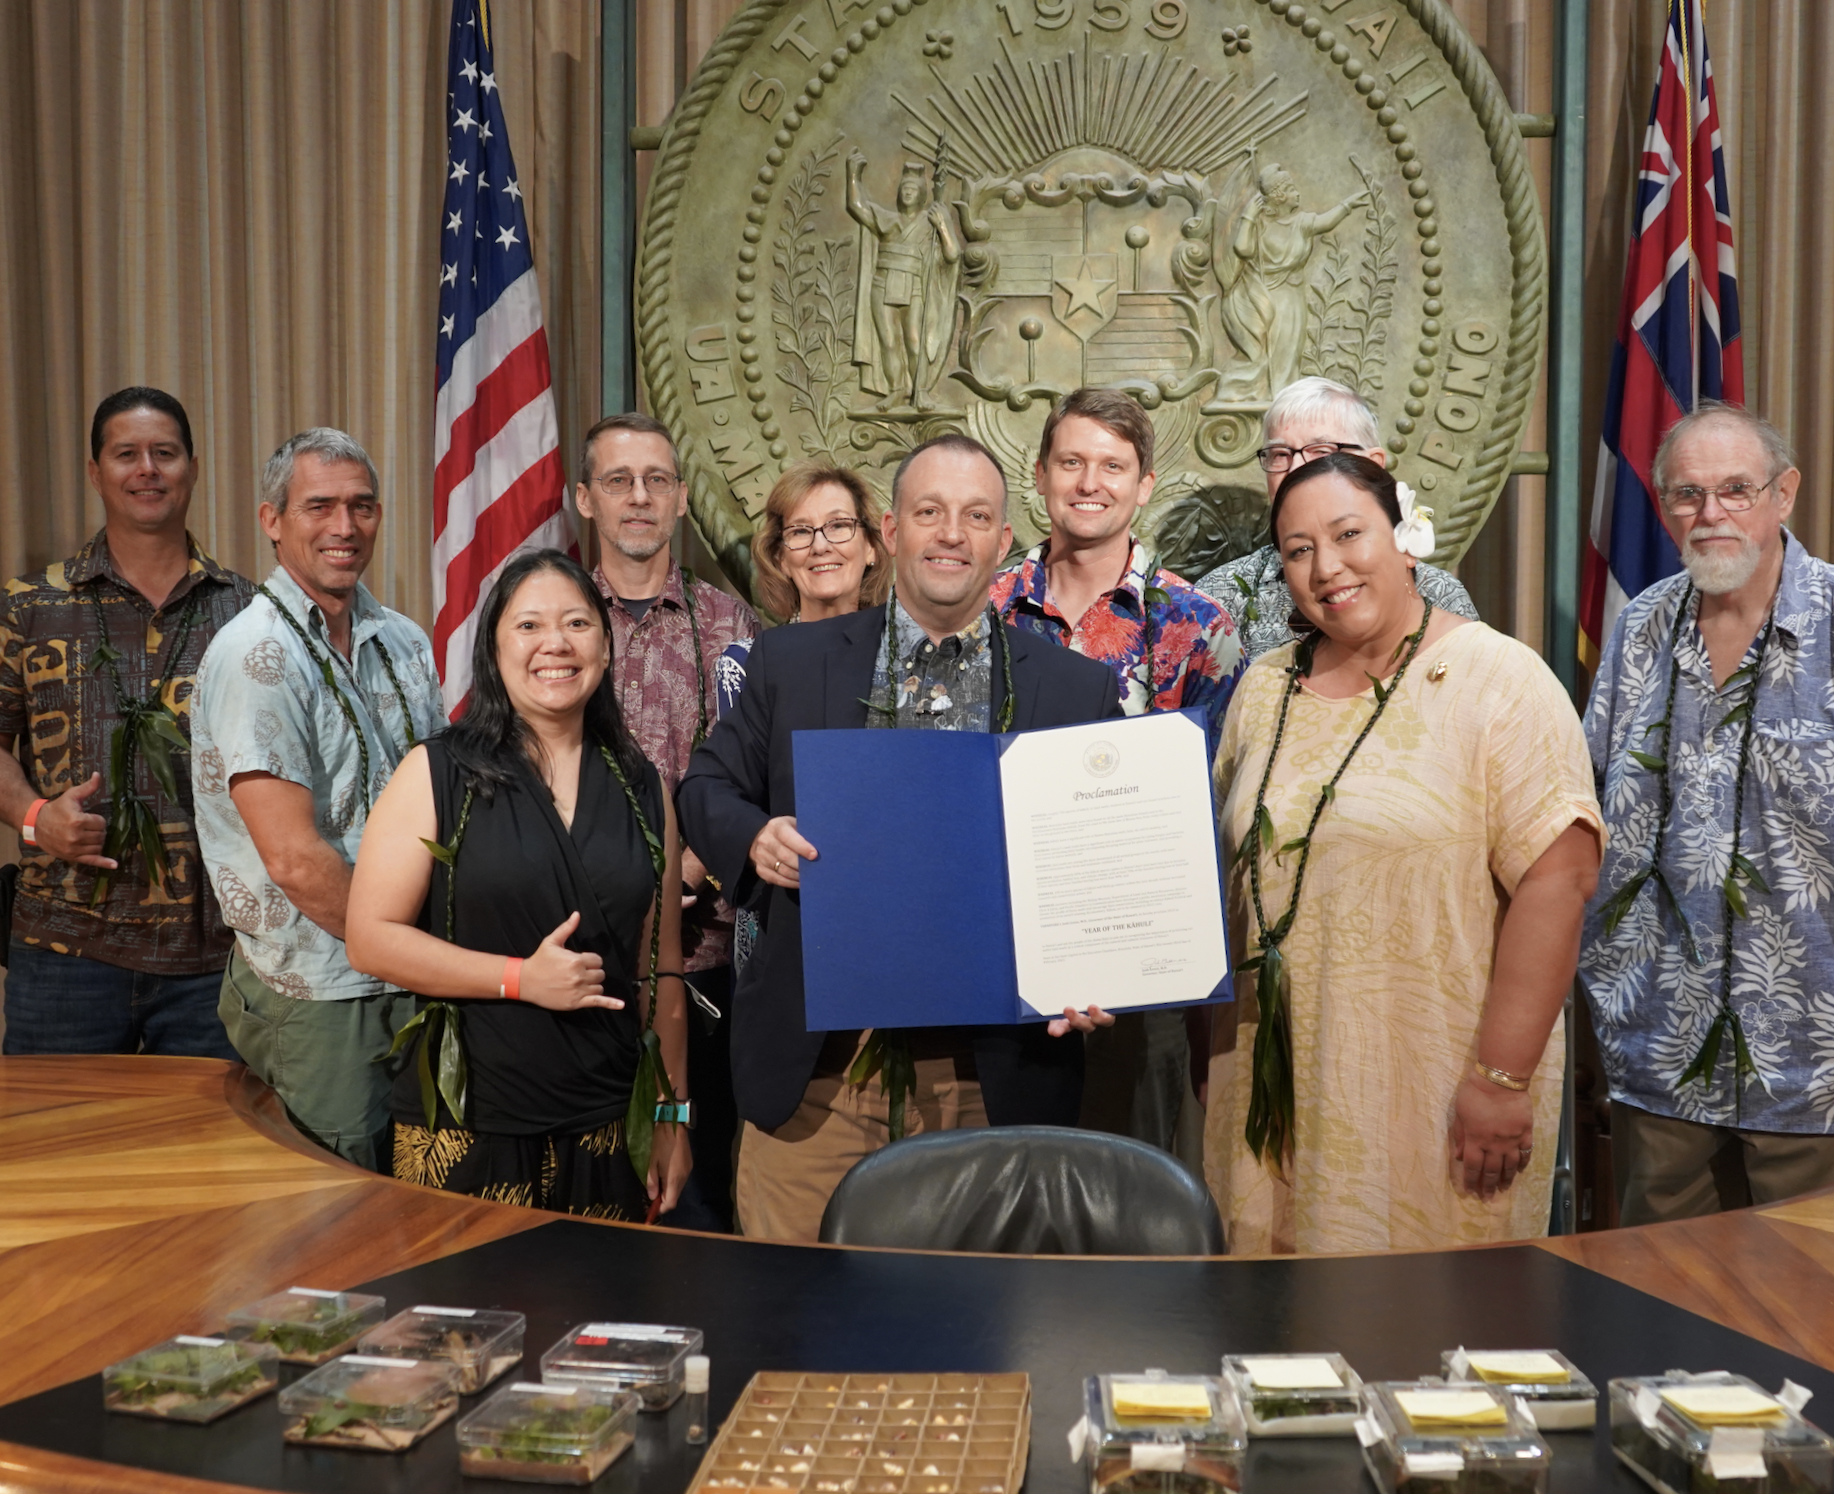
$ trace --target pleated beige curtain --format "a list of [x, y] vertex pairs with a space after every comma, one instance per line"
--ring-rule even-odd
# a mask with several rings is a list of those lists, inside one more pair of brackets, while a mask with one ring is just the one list
[[[177, 394], [191, 414], [204, 472], [193, 510], [193, 531], [224, 563], [257, 575], [271, 563], [255, 522], [255, 478], [265, 457], [287, 436], [314, 423], [348, 428], [376, 458], [384, 485], [384, 535], [369, 584], [388, 603], [430, 622], [430, 478], [448, 0], [0, 0], [0, 53], [10, 61], [0, 118], [0, 575], [18, 574], [74, 551], [103, 517], [84, 479], [88, 417], [101, 396], [128, 383], [151, 383]], [[598, 4], [565, 0], [498, 0], [491, 35], [540, 277], [565, 449], [598, 412]]]

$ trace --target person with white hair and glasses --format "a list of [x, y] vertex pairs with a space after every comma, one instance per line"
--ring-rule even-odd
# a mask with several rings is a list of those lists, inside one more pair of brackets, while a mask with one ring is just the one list
[[373, 554], [382, 514], [377, 471], [361, 445], [343, 431], [317, 427], [288, 439], [268, 461], [261, 476], [259, 519], [279, 561], [247, 608], [217, 634], [201, 664], [193, 705], [193, 782], [202, 855], [236, 944], [225, 973], [219, 1009], [231, 1042], [253, 1073], [276, 1090], [299, 1129], [345, 1159], [376, 1171], [390, 1124], [388, 1055], [397, 1031], [414, 1014], [414, 997], [351, 968], [343, 940], [353, 865], [370, 809], [408, 749], [445, 725], [433, 655], [426, 634], [408, 618], [380, 604], [360, 582]]
[[[1256, 455], [1265, 474], [1270, 503], [1289, 471], [1332, 452], [1348, 451], [1387, 467], [1373, 410], [1359, 394], [1339, 382], [1315, 376], [1297, 380], [1278, 391], [1263, 416], [1263, 445]], [[1206, 572], [1195, 584], [1229, 613], [1249, 661], [1294, 640], [1293, 604], [1277, 546], [1270, 542], [1251, 553]], [[1414, 572], [1420, 595], [1441, 611], [1476, 621], [1479, 616], [1464, 586], [1449, 573], [1421, 561]]]

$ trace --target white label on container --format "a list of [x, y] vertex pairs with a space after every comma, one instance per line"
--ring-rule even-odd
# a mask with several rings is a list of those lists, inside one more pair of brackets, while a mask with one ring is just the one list
[[1137, 1442], [1131, 1445], [1131, 1468], [1137, 1471], [1181, 1473], [1185, 1467], [1186, 1449], [1182, 1442], [1169, 1443], [1157, 1442]]
[[476, 1315], [476, 1310], [429, 1306], [415, 1306], [412, 1311], [420, 1315], [456, 1318], [470, 1318]]
[[1354, 1428], [1360, 1444], [1365, 1447], [1372, 1446], [1381, 1440], [1381, 1432], [1373, 1419], [1366, 1417], [1358, 1417], [1354, 1423]]
[[1406, 1472], [1413, 1477], [1448, 1479], [1455, 1478], [1464, 1471], [1464, 1460], [1462, 1454], [1457, 1452], [1407, 1453], [1404, 1457]]
[[581, 1387], [575, 1386], [553, 1386], [531, 1382], [516, 1382], [507, 1388], [515, 1391], [573, 1398]]
[[1084, 1455], [1086, 1441], [1089, 1430], [1087, 1415], [1080, 1418], [1069, 1430], [1067, 1439], [1072, 1462], [1080, 1462]]
[[1812, 1397], [1813, 1392], [1791, 1380], [1786, 1378], [1778, 1394], [1778, 1399], [1793, 1412], [1799, 1415], [1803, 1408]]
[[288, 1294], [304, 1296], [321, 1299], [334, 1299], [341, 1294], [337, 1291], [296, 1287], [288, 1289]]
[[226, 1341], [220, 1338], [179, 1335], [174, 1338], [173, 1342], [187, 1346], [206, 1347], [223, 1347]]
[[370, 1367], [405, 1368], [415, 1368], [421, 1361], [400, 1358], [368, 1356], [353, 1354], [344, 1356], [340, 1363]]
[[687, 1341], [688, 1335], [683, 1330], [656, 1326], [613, 1323], [592, 1323], [580, 1326], [575, 1335], [576, 1339], [597, 1338], [606, 1339], [610, 1338], [681, 1343]]
[[1461, 1344], [1447, 1360], [1448, 1379], [1455, 1381], [1466, 1381], [1470, 1376], [1470, 1361], [1465, 1349]]
[[1342, 1389], [1343, 1378], [1329, 1360], [1319, 1356], [1297, 1356], [1263, 1357], [1245, 1356], [1240, 1361], [1256, 1389]]
[[1653, 1430], [1656, 1425], [1661, 1403], [1660, 1398], [1652, 1388], [1646, 1385], [1638, 1387], [1632, 1398], [1632, 1409], [1639, 1422], [1646, 1428]]
[[1761, 1480], [1768, 1477], [1763, 1452], [1765, 1433], [1763, 1428], [1722, 1426], [1714, 1429], [1707, 1453], [1708, 1470], [1716, 1480], [1740, 1479]]

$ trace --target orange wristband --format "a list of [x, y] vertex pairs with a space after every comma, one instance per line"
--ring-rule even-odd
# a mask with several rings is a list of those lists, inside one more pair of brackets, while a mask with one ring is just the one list
[[23, 819], [21, 827], [21, 838], [24, 844], [31, 847], [37, 847], [38, 843], [35, 827], [38, 816], [49, 801], [44, 798], [38, 798], [30, 805]]
[[523, 962], [521, 958], [511, 957], [506, 960], [500, 992], [502, 998], [511, 1001], [520, 1001], [520, 973]]

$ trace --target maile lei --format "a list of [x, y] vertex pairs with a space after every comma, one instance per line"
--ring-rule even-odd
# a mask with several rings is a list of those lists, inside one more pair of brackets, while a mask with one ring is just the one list
[[[1731, 843], [1727, 870], [1720, 887], [1724, 915], [1725, 945], [1720, 975], [1718, 1010], [1702, 1043], [1679, 1082], [1683, 1085], [1697, 1079], [1710, 1091], [1726, 1035], [1732, 1038], [1735, 1115], [1741, 1118], [1744, 1083], [1755, 1077], [1769, 1093], [1769, 1086], [1751, 1058], [1742, 1023], [1731, 1001], [1734, 921], [1749, 915], [1743, 882], [1768, 895], [1770, 889], [1754, 863], [1740, 851], [1743, 807], [1755, 727], [1755, 703], [1767, 652], [1775, 630], [1774, 608], [1757, 640], [1756, 657], [1728, 678], [1726, 688], [1742, 686], [1742, 698], [1719, 722], [1714, 732], [1736, 723], [1742, 726], [1734, 779]], [[1703, 963], [1695, 933], [1660, 864], [1673, 800], [1671, 778], [1673, 724], [1679, 677], [1679, 646], [1695, 588], [1690, 583], [1682, 594], [1669, 640], [1670, 665], [1663, 716], [1645, 728], [1644, 739], [1661, 731], [1661, 753], [1633, 750], [1629, 755], [1640, 766], [1658, 776], [1659, 812], [1650, 862], [1607, 900], [1600, 910], [1607, 936], [1615, 932], [1647, 884], [1653, 884], [1680, 927], [1688, 960], [1696, 965]]]
[[[1245, 1134], [1251, 1152], [1281, 1173], [1292, 1146], [1295, 1123], [1294, 1074], [1288, 976], [1281, 947], [1293, 926], [1317, 824], [1361, 746], [1382, 717], [1420, 649], [1433, 612], [1432, 602], [1424, 600], [1420, 626], [1396, 649], [1402, 661], [1387, 685], [1370, 675], [1377, 706], [1336, 769], [1321, 788], [1303, 836], [1275, 848], [1275, 834], [1266, 796], [1282, 743], [1290, 705], [1312, 667], [1316, 633], [1299, 643], [1281, 700], [1273, 743], [1257, 790], [1251, 826], [1250, 884], [1257, 929], [1257, 953], [1237, 967], [1241, 973], [1255, 972], [1258, 1019], [1252, 1056], [1252, 1080]], [[1287, 908], [1271, 925], [1262, 902], [1261, 855], [1271, 852], [1277, 860], [1294, 851], [1299, 854]]]
[[[666, 851], [643, 811], [629, 779], [613, 753], [599, 741], [599, 754], [619, 784], [649, 851], [657, 888], [651, 911], [648, 976], [649, 998], [643, 1010], [639, 1058], [625, 1121], [627, 1148], [634, 1171], [641, 1180], [647, 1178], [652, 1158], [656, 1108], [676, 1103], [654, 1025], [666, 863]], [[462, 1126], [467, 1098], [468, 1073], [460, 1035], [460, 1007], [454, 1002], [434, 1000], [400, 1029], [386, 1058], [397, 1057], [418, 1030], [426, 1029], [416, 1058], [421, 1095], [428, 1130], [437, 1129], [439, 1097]], [[477, 791], [468, 786], [452, 838], [446, 845], [423, 838], [421, 843], [446, 869], [445, 938], [456, 945], [456, 865]], [[437, 1071], [432, 1053], [438, 1041]]]
[[[906, 1100], [915, 1087], [915, 1068], [907, 1034], [899, 1030], [873, 1029], [847, 1073], [849, 1086], [862, 1087], [878, 1074], [888, 1103], [888, 1128], [891, 1141], [903, 1139], [906, 1128]], [[884, 630], [875, 678], [885, 678], [889, 687], [889, 704], [880, 705], [870, 698], [862, 702], [882, 727], [898, 727], [898, 690], [896, 628], [897, 601], [894, 587], [886, 602]], [[993, 728], [999, 734], [1010, 730], [1015, 717], [1016, 703], [1009, 646], [1000, 617], [989, 607], [986, 612], [994, 645], [1000, 656], [1004, 697]]]
[[[294, 634], [318, 669], [325, 685], [332, 694], [356, 739], [359, 757], [360, 788], [366, 813], [371, 806], [371, 771], [368, 744], [351, 702], [339, 685], [329, 653], [321, 653], [304, 627], [277, 596], [263, 583], [256, 590], [274, 606], [279, 616]], [[409, 750], [418, 744], [408, 699], [401, 686], [389, 653], [381, 638], [377, 636], [369, 640], [374, 644], [401, 709]]]
[[[101, 640], [92, 655], [95, 665], [108, 671], [113, 689], [117, 722], [110, 739], [107, 784], [111, 810], [102, 855], [119, 863], [137, 843], [146, 862], [149, 881], [161, 885], [170, 868], [158, 816], [149, 800], [135, 792], [136, 758], [143, 758], [168, 803], [178, 805], [180, 798], [171, 752], [188, 753], [190, 745], [166, 696], [197, 615], [199, 591], [194, 589], [186, 602], [161, 675], [145, 696], [129, 695], [118, 668], [123, 655], [110, 642], [104, 604], [92, 589], [91, 594]], [[113, 873], [105, 868], [96, 875], [89, 901], [95, 907], [106, 898]]]

